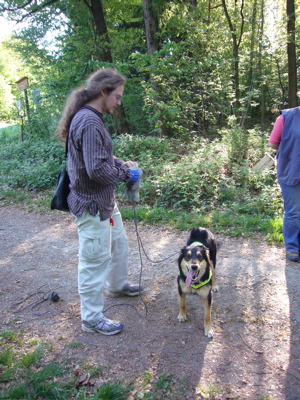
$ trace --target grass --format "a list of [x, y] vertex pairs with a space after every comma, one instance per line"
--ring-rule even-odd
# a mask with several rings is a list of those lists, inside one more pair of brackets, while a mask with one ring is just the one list
[[[125, 400], [131, 387], [121, 382], [107, 382], [95, 388], [75, 388], [74, 384], [75, 378], [71, 366], [67, 364], [50, 361], [52, 344], [38, 344], [38, 339], [30, 340], [27, 344], [22, 333], [17, 331], [2, 331], [0, 334], [0, 399], [45, 399], [49, 400], [54, 399], [68, 399], [75, 398], [80, 399]], [[100, 377], [102, 373], [102, 368], [96, 367], [90, 370], [90, 375], [96, 379]], [[29, 344], [30, 351], [27, 350]]]
[[167, 210], [162, 207], [153, 207], [137, 205], [134, 212], [133, 207], [120, 205], [120, 210], [124, 219], [133, 220], [136, 213], [137, 222], [153, 225], [166, 226], [180, 230], [189, 230], [191, 225], [209, 227], [215, 233], [221, 233], [228, 236], [235, 237], [250, 237], [265, 236], [269, 244], [283, 244], [282, 227], [282, 218], [277, 218], [273, 219], [256, 216], [256, 217], [239, 214], [229, 211], [225, 211], [215, 210], [205, 214], [195, 211], [187, 212], [176, 210]]
[[[53, 344], [49, 343], [38, 344], [39, 338], [27, 341], [21, 331], [1, 331], [0, 336], [0, 400], [29, 400], [33, 399], [44, 400], [69, 400], [73, 399], [82, 400], [179, 400], [185, 398], [188, 382], [186, 377], [181, 381], [176, 381], [172, 375], [165, 374], [157, 375], [152, 372], [141, 371], [141, 375], [132, 382], [113, 380], [103, 381], [104, 368], [86, 360], [74, 369], [74, 363], [69, 359], [60, 362], [56, 362], [53, 355]], [[220, 395], [223, 391], [221, 387], [215, 385], [197, 386], [194, 400], [211, 400], [220, 399]], [[87, 374], [93, 379], [95, 384], [83, 386], [75, 384], [77, 376]], [[273, 400], [268, 395], [258, 400]], [[77, 368], [78, 375], [74, 373]]]
[[[95, 384], [83, 386], [75, 384], [77, 373], [75, 376], [72, 363], [68, 360], [64, 362], [55, 362], [52, 356], [53, 345], [49, 343], [38, 344], [38, 337], [26, 342], [22, 332], [18, 331], [1, 331], [0, 336], [0, 399], [12, 400], [17, 399], [24, 400], [28, 399], [67, 400], [71, 399], [88, 400], [127, 400], [129, 395], [131, 399], [138, 400], [148, 399], [157, 400], [166, 399], [181, 400], [184, 387], [174, 390], [173, 376], [162, 375], [155, 378], [154, 383], [152, 375], [143, 373], [141, 381], [131, 382], [125, 382], [117, 380], [111, 380], [100, 383], [104, 368], [93, 364], [86, 359], [81, 365], [79, 374], [89, 373]], [[81, 348], [76, 342], [74, 347], [70, 342], [70, 348]]]
[[[135, 204], [135, 211], [132, 206], [119, 197], [119, 207], [124, 220], [133, 220], [136, 212], [137, 222], [151, 225], [166, 226], [180, 230], [186, 230], [190, 229], [192, 220], [193, 226], [209, 226], [214, 233], [220, 233], [232, 237], [256, 237], [260, 235], [265, 237], [269, 244], [283, 244], [282, 225], [282, 218], [276, 217], [273, 219], [268, 217], [256, 216], [252, 216], [236, 213], [231, 210], [212, 210], [206, 213], [195, 210], [189, 212], [182, 210], [166, 209], [162, 207], [155, 206], [151, 207], [145, 204]], [[47, 190], [37, 193], [19, 189], [11, 188], [6, 189], [0, 186], [0, 206], [7, 206], [12, 205], [20, 208], [25, 209], [29, 212], [46, 213], [50, 212], [55, 213], [55, 211], [51, 211], [49, 206], [53, 192], [53, 190]]]

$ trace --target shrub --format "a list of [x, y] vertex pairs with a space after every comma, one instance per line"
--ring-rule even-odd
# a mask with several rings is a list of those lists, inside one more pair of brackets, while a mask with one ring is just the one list
[[18, 140], [8, 141], [6, 135], [0, 137], [0, 175], [1, 183], [14, 188], [25, 188], [29, 190], [43, 190], [51, 188], [55, 184], [64, 159], [64, 150], [60, 144], [54, 139], [36, 139], [22, 141]]

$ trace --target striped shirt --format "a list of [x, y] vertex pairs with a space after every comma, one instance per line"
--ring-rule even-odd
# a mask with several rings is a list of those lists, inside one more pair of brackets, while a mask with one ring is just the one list
[[114, 188], [118, 182], [127, 182], [130, 178], [130, 172], [128, 168], [122, 165], [124, 161], [113, 156], [112, 149], [112, 140], [103, 123], [101, 113], [89, 106], [85, 106], [78, 111], [74, 116], [70, 126], [68, 140], [68, 169], [70, 180], [70, 193], [68, 197], [68, 204], [71, 212], [77, 217], [81, 216], [86, 208], [89, 210], [90, 214], [94, 216], [99, 212], [100, 220], [105, 220], [111, 217], [115, 205]]

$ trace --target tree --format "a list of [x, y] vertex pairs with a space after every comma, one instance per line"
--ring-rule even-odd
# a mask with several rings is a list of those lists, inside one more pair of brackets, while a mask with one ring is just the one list
[[[233, 81], [235, 90], [235, 106], [237, 115], [241, 117], [241, 105], [240, 100], [241, 96], [240, 85], [239, 59], [239, 48], [241, 43], [244, 30], [244, 22], [245, 22], [243, 13], [244, 5], [244, 0], [241, 0], [241, 3], [239, 11], [239, 29], [234, 23], [232, 18], [229, 13], [229, 10], [226, 3], [226, 0], [222, 0], [222, 4], [226, 18], [230, 31], [232, 39], [232, 49], [234, 77]], [[237, 1], [235, 1], [234, 8], [236, 13]]]
[[143, 0], [145, 25], [146, 39], [148, 54], [150, 55], [154, 53], [154, 52], [158, 50], [157, 31], [157, 23], [155, 19], [154, 11], [153, 2], [152, 0]]
[[261, 126], [264, 130], [265, 123], [266, 101], [265, 102], [266, 92], [266, 85], [264, 81], [263, 66], [262, 60], [263, 46], [264, 24], [264, 12], [265, 0], [261, 0], [261, 7], [260, 20], [259, 35], [258, 39], [259, 43], [258, 58], [258, 68], [260, 79], [260, 105], [261, 119], [260, 117]]
[[9, 43], [2, 42], [4, 43], [0, 43], [0, 120], [8, 121], [15, 118], [17, 114], [16, 101], [18, 99], [20, 99], [20, 95], [17, 91], [16, 81], [22, 77], [23, 72], [27, 75], [28, 69], [24, 64], [17, 53], [13, 51]]
[[[47, 30], [47, 22], [45, 22], [45, 15], [41, 14], [45, 12], [49, 14], [58, 14], [63, 13], [67, 19], [68, 35], [71, 30], [74, 35], [78, 27], [79, 19], [85, 18], [86, 12], [78, 13], [78, 4], [72, 0], [62, 3], [57, 0], [50, 0], [40, 3], [35, 0], [31, 0], [21, 3], [14, 1], [8, 1], [8, 5], [0, 8], [2, 12], [7, 12], [15, 18], [21, 21], [27, 18], [31, 18], [35, 17], [35, 22], [43, 20], [43, 35]], [[92, 58], [94, 54], [100, 62], [113, 64], [113, 57], [111, 51], [110, 40], [104, 15], [104, 11], [101, 0], [82, 0], [85, 6], [91, 15], [91, 19], [89, 25], [95, 26], [94, 36], [94, 42], [93, 46], [89, 47], [89, 54], [88, 58]], [[119, 122], [115, 127], [119, 133], [123, 133], [128, 132], [128, 127], [125, 116], [123, 107], [119, 107], [116, 111], [116, 117]], [[87, 58], [87, 65], [92, 65]], [[85, 70], [86, 73], [92, 72], [89, 70]], [[81, 30], [83, 24], [79, 24]], [[69, 36], [65, 39], [69, 42]], [[37, 34], [37, 29], [34, 33]]]
[[[270, 17], [267, 13], [273, 0], [176, 0], [172, 2], [165, 0], [55, 0], [8, 0], [0, 4], [0, 13], [5, 11], [10, 18], [29, 21], [27, 28], [10, 41], [10, 46], [15, 49], [30, 68], [32, 75], [30, 82], [31, 88], [40, 90], [43, 99], [40, 109], [54, 121], [60, 111], [67, 95], [72, 88], [81, 84], [89, 73], [102, 66], [114, 66], [128, 78], [123, 104], [126, 115], [119, 116], [117, 132], [147, 133], [172, 137], [193, 134], [212, 136], [219, 126], [228, 122], [228, 117], [234, 114], [245, 124], [263, 123], [276, 108], [287, 107], [289, 78], [286, 48], [286, 21], [282, 17], [286, 12], [286, 0], [277, 0], [271, 16], [278, 17], [270, 37]], [[46, 44], [48, 30], [53, 34], [55, 47]], [[116, 119], [108, 120], [112, 132], [116, 132]], [[297, 53], [297, 42], [290, 40], [294, 45]], [[289, 76], [295, 78], [295, 70]], [[295, 91], [297, 86], [290, 83]]]
[[288, 36], [287, 41], [288, 70], [288, 80], [289, 84], [288, 99], [288, 107], [292, 108], [297, 106], [297, 71], [296, 56], [295, 33], [295, 5], [294, 0], [286, 0], [287, 25], [287, 32]]

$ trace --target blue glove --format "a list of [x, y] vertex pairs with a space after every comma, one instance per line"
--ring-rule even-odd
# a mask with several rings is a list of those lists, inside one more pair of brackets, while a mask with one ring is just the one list
[[129, 182], [134, 183], [138, 181], [140, 177], [140, 173], [138, 168], [134, 167], [130, 168], [129, 167], [130, 173], [130, 177]]

